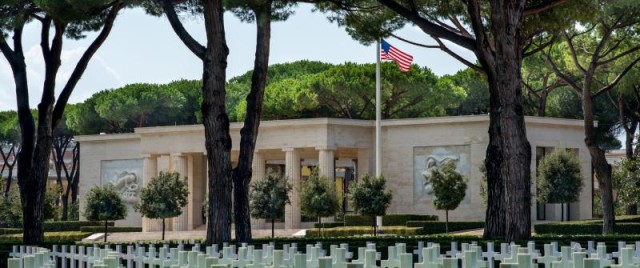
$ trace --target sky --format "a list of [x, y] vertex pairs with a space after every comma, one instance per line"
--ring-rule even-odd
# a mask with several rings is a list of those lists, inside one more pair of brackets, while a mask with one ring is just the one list
[[[183, 44], [172, 30], [166, 18], [146, 15], [142, 9], [127, 9], [120, 12], [109, 37], [93, 58], [71, 97], [69, 103], [81, 102], [96, 92], [106, 89], [118, 88], [131, 83], [166, 83], [181, 79], [200, 79], [202, 74], [202, 63]], [[326, 19], [326, 15], [312, 11], [312, 5], [302, 4], [296, 8], [296, 13], [284, 22], [273, 22], [272, 29], [270, 64], [283, 63], [301, 60], [314, 60], [337, 64], [346, 62], [375, 63], [377, 50], [375, 45], [365, 46], [352, 39], [344, 29]], [[242, 74], [253, 68], [255, 45], [255, 25], [241, 22], [232, 13], [225, 13], [226, 36], [230, 53], [228, 59], [227, 79]], [[25, 29], [23, 38], [27, 65], [31, 107], [35, 108], [41, 96], [44, 73], [43, 59], [39, 45], [40, 24], [31, 23]], [[414, 63], [430, 68], [436, 75], [452, 74], [466, 67], [440, 50], [414, 46], [389, 37], [388, 42], [397, 48], [414, 56]], [[84, 40], [65, 40], [62, 55], [62, 63], [56, 83], [59, 91], [70, 75], [77, 61], [96, 35], [90, 32]], [[0, 111], [16, 109], [15, 88], [10, 68], [5, 58], [0, 56]], [[436, 43], [415, 26], [408, 26], [394, 33], [409, 40], [425, 44]], [[202, 18], [182, 18], [186, 28], [201, 44], [204, 39], [204, 23]], [[470, 52], [449, 42], [449, 48], [473, 62], [476, 57]]]

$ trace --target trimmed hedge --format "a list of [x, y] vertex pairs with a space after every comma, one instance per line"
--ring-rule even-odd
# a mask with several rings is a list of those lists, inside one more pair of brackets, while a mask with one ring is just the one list
[[[96, 221], [59, 221], [55, 222], [43, 222], [45, 232], [62, 232], [77, 231], [79, 232], [81, 227], [88, 226], [102, 226], [104, 229], [104, 222]], [[114, 226], [114, 222], [108, 222], [108, 226]]]
[[[43, 222], [44, 232], [81, 232], [91, 232], [80, 230], [84, 227], [99, 227], [104, 229], [104, 222], [90, 221], [60, 221], [56, 222]], [[22, 234], [22, 228], [0, 228], [0, 235], [13, 234]], [[107, 226], [114, 227], [114, 222], [109, 222]], [[126, 230], [121, 231], [126, 233]], [[133, 232], [132, 230], [128, 232]]]
[[[76, 241], [79, 241], [92, 234], [90, 233], [74, 231], [70, 232], [45, 232], [44, 237], [44, 242], [50, 244], [75, 244]], [[22, 244], [22, 239], [23, 235], [21, 234], [16, 234], [0, 235], [0, 244]]]
[[[434, 215], [426, 215], [404, 214], [392, 214], [382, 216], [383, 226], [397, 226], [406, 225], [408, 221], [438, 221], [438, 216]], [[372, 226], [372, 220], [371, 216], [355, 215], [345, 215], [344, 220], [345, 226]]]
[[15, 234], [17, 234], [22, 233], [22, 229], [20, 228], [0, 228], [0, 235]]
[[[118, 226], [118, 227], [113, 226], [109, 226], [107, 232], [111, 233], [114, 232], [142, 232], [142, 227], [122, 227]], [[79, 228], [81, 232], [97, 233], [101, 233], [104, 232], [104, 226], [83, 226]]]
[[328, 222], [326, 223], [320, 223], [322, 224], [316, 223], [314, 224], [314, 228], [330, 228], [346, 226], [344, 222]]
[[[553, 223], [537, 224], [533, 227], [536, 234], [553, 234], [576, 235], [598, 234], [602, 232], [602, 222], [566, 222], [562, 223]], [[624, 222], [617, 222], [615, 228], [615, 232], [619, 234], [640, 234], [640, 223], [622, 221]]]
[[[345, 227], [338, 227], [326, 229], [321, 232], [323, 237], [340, 237], [353, 236], [372, 235], [373, 231], [371, 227], [351, 226]], [[391, 234], [401, 236], [414, 236], [419, 234], [421, 228], [417, 227], [395, 226], [382, 226], [382, 234]], [[306, 237], [318, 237], [318, 232], [315, 230], [307, 230]]]
[[[427, 234], [434, 234], [445, 233], [446, 229], [445, 222], [433, 221], [408, 221], [407, 224], [408, 227], [420, 227], [421, 229], [420, 234], [426, 235]], [[484, 228], [484, 222], [448, 222], [449, 232], [453, 232], [458, 231]]]

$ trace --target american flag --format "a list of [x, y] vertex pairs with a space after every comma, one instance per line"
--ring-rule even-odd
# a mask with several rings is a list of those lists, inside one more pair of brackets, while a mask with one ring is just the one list
[[407, 72], [411, 66], [413, 57], [406, 53], [401, 51], [388, 43], [384, 40], [381, 40], [380, 59], [383, 60], [390, 60], [395, 61], [398, 66], [402, 72]]

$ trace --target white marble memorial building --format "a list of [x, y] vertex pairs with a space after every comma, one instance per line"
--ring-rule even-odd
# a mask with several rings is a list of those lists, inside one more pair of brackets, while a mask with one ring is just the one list
[[[457, 210], [449, 212], [451, 220], [483, 220], [485, 213], [483, 200], [479, 193], [482, 174], [479, 168], [483, 161], [488, 143], [488, 115], [412, 119], [382, 120], [382, 171], [387, 180], [387, 185], [394, 195], [388, 214], [435, 214], [443, 218], [445, 212], [434, 210], [429, 185], [425, 183], [430, 170], [447, 161], [455, 161], [459, 172], [467, 176], [469, 184], [466, 197]], [[161, 171], [176, 171], [187, 178], [190, 192], [189, 203], [181, 216], [174, 218], [168, 226], [169, 230], [192, 230], [203, 226], [202, 207], [207, 190], [204, 130], [202, 125], [137, 128], [134, 133], [80, 136], [75, 139], [81, 143], [80, 201], [92, 186], [99, 184], [114, 183], [129, 204], [136, 202], [140, 188]], [[343, 197], [348, 186], [364, 174], [371, 174], [375, 171], [374, 121], [324, 118], [262, 121], [257, 142], [253, 165], [253, 180], [258, 180], [269, 170], [286, 174], [295, 188], [284, 219], [279, 223], [279, 228], [302, 228], [311, 226], [314, 220], [303, 217], [300, 212], [298, 195], [295, 191], [309, 174], [309, 167], [315, 166], [335, 183], [338, 196]], [[532, 153], [531, 170], [534, 193], [536, 162], [554, 147], [573, 148], [582, 163], [584, 186], [579, 201], [568, 206], [566, 213], [573, 219], [586, 219], [592, 217], [592, 181], [590, 157], [583, 141], [583, 126], [580, 120], [526, 117], [526, 125]], [[560, 220], [560, 205], [543, 205], [532, 202], [532, 220]], [[159, 230], [160, 222], [144, 219], [131, 208], [127, 219], [116, 223], [125, 226], [142, 226], [145, 231]], [[233, 141], [232, 157], [235, 165], [239, 147], [241, 123], [233, 123], [230, 128]], [[259, 220], [253, 220], [254, 227], [268, 227]], [[348, 201], [344, 209], [350, 211]]]

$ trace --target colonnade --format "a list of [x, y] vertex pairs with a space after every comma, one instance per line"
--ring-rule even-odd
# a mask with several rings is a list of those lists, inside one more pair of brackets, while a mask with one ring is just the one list
[[[191, 230], [204, 223], [199, 219], [202, 207], [202, 202], [206, 199], [207, 179], [205, 156], [203, 153], [173, 153], [168, 155], [152, 154], [143, 155], [143, 185], [147, 185], [161, 171], [172, 171], [179, 172], [182, 176], [187, 178], [189, 187], [189, 203], [183, 210], [183, 214], [166, 222], [167, 230], [176, 231]], [[285, 173], [294, 189], [290, 196], [291, 204], [285, 207], [285, 221], [284, 228], [289, 229], [296, 229], [301, 228], [301, 221], [300, 198], [298, 190], [301, 186], [301, 170], [302, 152], [306, 150], [307, 154], [309, 148], [299, 148], [288, 147], [280, 149], [284, 152]], [[314, 148], [317, 153], [319, 175], [334, 178], [335, 171], [336, 147], [323, 146]], [[253, 172], [252, 180], [258, 180], [263, 178], [266, 172], [266, 164], [269, 154], [273, 154], [274, 150], [256, 150], [254, 155], [252, 168]], [[364, 174], [369, 172], [369, 154], [368, 149], [358, 149], [357, 155], [358, 161], [356, 174]], [[142, 218], [143, 231], [161, 231], [161, 220]], [[252, 219], [252, 226], [257, 229], [266, 228], [264, 220]]]

